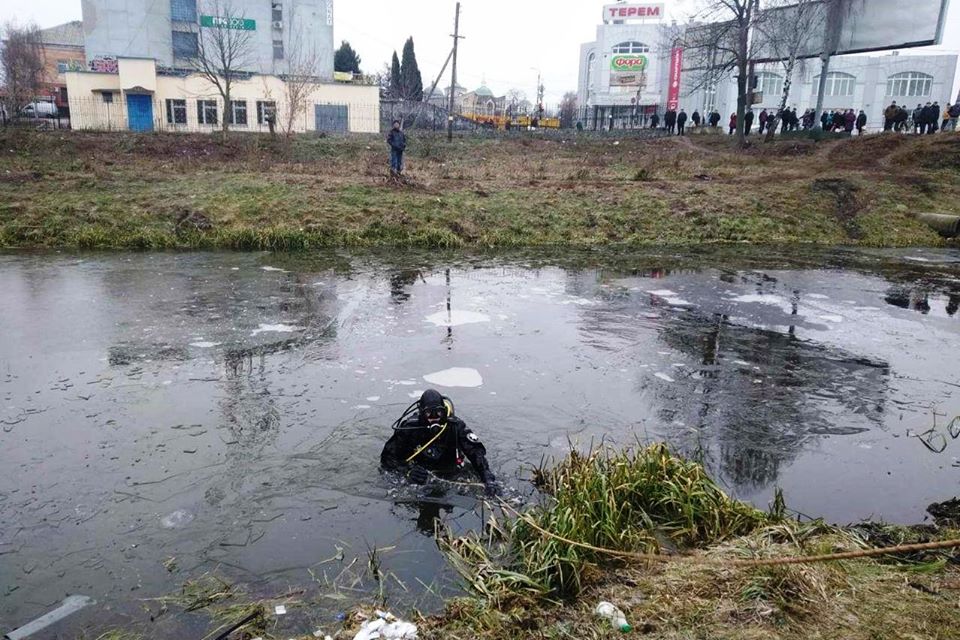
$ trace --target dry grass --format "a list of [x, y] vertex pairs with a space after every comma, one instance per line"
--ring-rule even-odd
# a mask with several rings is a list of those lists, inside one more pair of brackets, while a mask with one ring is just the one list
[[[907, 214], [922, 210], [952, 210], [960, 193], [960, 146], [950, 135], [917, 139], [883, 135], [844, 141], [782, 141], [738, 151], [723, 136], [656, 140], [593, 138], [572, 135], [565, 139], [459, 139], [452, 142], [412, 133], [406, 185], [387, 181], [385, 146], [380, 137], [298, 138], [281, 144], [259, 136], [235, 136], [225, 144], [205, 135], [0, 132], [0, 246], [126, 247], [131, 248], [214, 247], [296, 250], [322, 246], [513, 246], [741, 242], [891, 245], [936, 245], [943, 241]], [[854, 186], [853, 217], [830, 194], [814, 190], [817, 180], [839, 178]]]

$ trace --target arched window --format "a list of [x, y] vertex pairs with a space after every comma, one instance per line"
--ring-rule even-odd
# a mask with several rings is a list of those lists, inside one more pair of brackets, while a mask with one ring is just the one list
[[487, 115], [495, 115], [495, 105], [494, 101], [490, 100], [488, 100], [486, 104], [486, 111]]
[[593, 67], [596, 57], [594, 53], [590, 53], [588, 57], [587, 63], [586, 76], [586, 88], [588, 91], [592, 89], [593, 71]]
[[783, 77], [777, 74], [769, 72], [758, 72], [757, 77], [758, 82], [757, 85], [758, 89], [763, 95], [764, 102], [768, 102], [772, 99], [782, 95], [784, 81]]
[[647, 44], [635, 41], [629, 41], [625, 42], [622, 42], [614, 46], [612, 52], [615, 54], [634, 54], [649, 53], [649, 48]]
[[891, 97], [922, 96], [930, 96], [932, 87], [933, 76], [924, 73], [911, 71], [894, 74], [888, 77], [886, 95]]
[[[846, 73], [838, 72], [828, 72], [826, 78], [824, 96], [852, 96], [856, 82], [855, 76]], [[819, 88], [820, 76], [818, 75], [813, 77], [813, 94], [817, 95]]]

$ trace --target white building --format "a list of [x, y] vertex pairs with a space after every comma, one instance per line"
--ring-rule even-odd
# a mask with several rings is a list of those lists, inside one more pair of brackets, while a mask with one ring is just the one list
[[603, 6], [602, 24], [598, 25], [595, 40], [581, 45], [579, 66], [578, 103], [585, 126], [592, 128], [595, 123], [608, 123], [612, 117], [616, 126], [625, 126], [656, 111], [663, 112], [667, 97], [669, 47], [665, 50], [661, 44], [665, 11], [663, 4], [617, 4]]
[[[884, 108], [893, 101], [906, 106], [909, 112], [919, 104], [937, 101], [943, 106], [954, 102], [955, 96], [951, 95], [958, 59], [957, 54], [913, 55], [898, 55], [894, 53], [885, 55], [855, 55], [834, 57], [830, 61], [823, 104], [824, 109], [853, 109], [866, 111], [868, 129], [882, 128]], [[690, 78], [685, 72], [681, 78], [681, 104], [690, 114], [694, 108], [704, 113], [716, 108], [721, 115], [721, 124], [726, 124], [731, 113], [736, 112], [737, 96], [736, 80], [731, 76], [721, 80], [714, 91], [705, 90], [683, 91], [684, 84], [689, 84]], [[807, 59], [794, 72], [787, 105], [802, 115], [805, 110], [816, 106], [821, 62], [817, 59]], [[755, 70], [760, 101], [752, 108], [757, 114], [763, 109], [774, 111], [779, 108], [785, 76], [783, 64], [777, 63], [756, 66]]]
[[[594, 41], [582, 45], [580, 51], [578, 97], [580, 119], [586, 128], [630, 127], [644, 126], [650, 114], [665, 112], [670, 95], [671, 44], [665, 41], [670, 30], [664, 23], [664, 4], [618, 4], [604, 6], [602, 19]], [[868, 118], [868, 128], [882, 126], [882, 110], [894, 100], [912, 110], [919, 103], [938, 101], [942, 105], [953, 102], [952, 87], [958, 60], [956, 54], [898, 55], [894, 52], [886, 55], [853, 55], [833, 57], [830, 63], [824, 102], [824, 109], [864, 109]], [[721, 124], [725, 125], [736, 108], [737, 88], [734, 73], [719, 79], [713, 87], [696, 89], [700, 74], [681, 72], [679, 78], [678, 108], [683, 108], [690, 116], [696, 110], [703, 114], [715, 109], [721, 113]], [[794, 71], [788, 107], [796, 107], [799, 115], [816, 104], [820, 67], [819, 58], [801, 61]], [[753, 106], [755, 111], [776, 109], [779, 105], [785, 76], [782, 63], [757, 65], [755, 69], [761, 101]]]

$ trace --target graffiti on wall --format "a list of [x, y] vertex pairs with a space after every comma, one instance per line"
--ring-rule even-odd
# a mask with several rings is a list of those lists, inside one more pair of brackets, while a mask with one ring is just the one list
[[90, 71], [104, 73], [118, 73], [118, 63], [116, 58], [111, 56], [99, 56], [89, 60], [89, 67]]

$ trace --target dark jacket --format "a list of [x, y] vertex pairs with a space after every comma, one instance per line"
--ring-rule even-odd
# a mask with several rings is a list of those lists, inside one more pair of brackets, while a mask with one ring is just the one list
[[677, 123], [681, 125], [684, 125], [688, 118], [688, 117], [685, 111], [681, 110], [677, 117]]
[[448, 418], [446, 428], [439, 438], [411, 460], [406, 462], [418, 449], [429, 442], [437, 433], [437, 428], [431, 428], [417, 414], [400, 424], [381, 452], [381, 466], [388, 470], [402, 471], [413, 465], [418, 465], [434, 472], [449, 473], [458, 470], [464, 461], [464, 456], [469, 460], [482, 482], [487, 483], [495, 479], [487, 461], [485, 448], [478, 438], [466, 425], [462, 420], [454, 416]]
[[856, 127], [861, 130], [865, 125], [867, 121], [867, 117], [865, 113], [860, 113], [857, 117], [856, 122]]
[[720, 114], [715, 111], [711, 113], [709, 118], [710, 126], [715, 127], [718, 125], [721, 118]]
[[677, 114], [674, 110], [669, 110], [665, 112], [664, 118], [665, 124], [669, 127], [673, 126], [676, 122], [677, 118]]
[[407, 143], [405, 133], [401, 130], [390, 129], [391, 130], [386, 139], [387, 143], [391, 148], [401, 152], [404, 151]]
[[751, 111], [747, 111], [744, 116], [744, 121], [746, 126], [749, 127], [751, 126], [754, 120], [754, 113]]
[[694, 111], [691, 117], [692, 120], [695, 126], [699, 126], [699, 125], [701, 121], [701, 117], [698, 111]]

